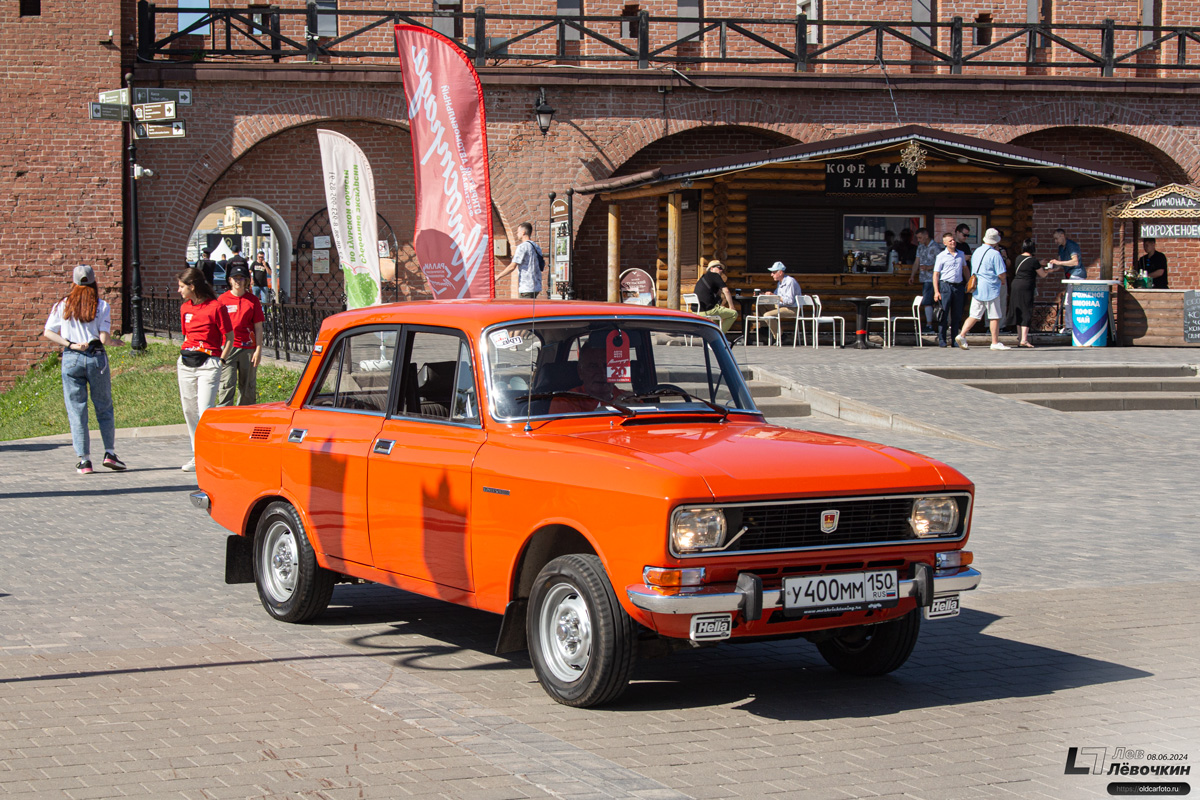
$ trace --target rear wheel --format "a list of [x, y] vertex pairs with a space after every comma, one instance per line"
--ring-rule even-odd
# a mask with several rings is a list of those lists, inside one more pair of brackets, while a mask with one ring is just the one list
[[328, 606], [337, 574], [319, 566], [297, 510], [285, 502], [275, 502], [268, 507], [260, 519], [254, 539], [253, 565], [255, 581], [263, 607], [276, 619], [294, 623], [305, 622], [321, 614]]
[[628, 684], [636, 656], [636, 625], [620, 605], [598, 557], [591, 555], [567, 555], [553, 560], [544, 567], [535, 580], [528, 605], [527, 622], [529, 649], [535, 672], [545, 691], [559, 703], [576, 707], [589, 707], [612, 701], [623, 693]]
[[895, 670], [905, 663], [914, 649], [920, 626], [920, 610], [914, 610], [903, 617], [876, 625], [854, 627], [839, 631], [831, 638], [818, 643], [817, 648], [824, 659], [837, 670], [851, 674], [866, 676], [882, 675]]

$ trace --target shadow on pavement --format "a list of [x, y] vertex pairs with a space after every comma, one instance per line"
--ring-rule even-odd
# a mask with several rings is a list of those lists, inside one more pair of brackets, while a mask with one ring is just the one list
[[[845, 675], [826, 665], [812, 644], [803, 639], [720, 645], [637, 662], [629, 691], [609, 711], [640, 711], [732, 705], [760, 717], [781, 720], [814, 720], [879, 716], [910, 710], [1010, 698], [1049, 695], [1063, 690], [1150, 677], [1144, 670], [984, 633], [1000, 616], [968, 608], [956, 619], [925, 623], [913, 655], [904, 667], [885, 677], [863, 678]], [[334, 635], [344, 627], [366, 627], [341, 641], [402, 667], [430, 671], [530, 669], [527, 652], [492, 655], [501, 617], [375, 585], [340, 587], [333, 606], [317, 623]], [[487, 657], [487, 662], [464, 666], [461, 654]]]
[[982, 633], [999, 616], [975, 610], [964, 610], [958, 619], [925, 624], [912, 657], [902, 668], [886, 676], [865, 678], [842, 674], [827, 666], [813, 645], [803, 639], [717, 648], [677, 654], [666, 659], [639, 663], [634, 683], [615, 709], [634, 711], [731, 704], [757, 716], [778, 720], [821, 720], [882, 716], [912, 710], [1004, 699], [1047, 695], [1070, 689], [1149, 677], [1153, 674], [1140, 669]]
[[47, 442], [27, 442], [15, 444], [7, 444], [0, 441], [0, 452], [40, 452], [72, 447], [72, 443], [68, 441], [55, 443]]
[[196, 490], [197, 486], [195, 482], [182, 484], [162, 486], [147, 486], [88, 490], [74, 489], [62, 491], [37, 491], [0, 493], [0, 500], [45, 498], [68, 497], [75, 499], [86, 497], [101, 497], [115, 495], [130, 495], [166, 493]]

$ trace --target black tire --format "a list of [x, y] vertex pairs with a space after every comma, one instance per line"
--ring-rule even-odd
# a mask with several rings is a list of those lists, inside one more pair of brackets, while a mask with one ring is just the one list
[[834, 668], [845, 673], [863, 676], [876, 676], [890, 673], [904, 664], [912, 653], [919, 634], [921, 615], [919, 610], [914, 610], [903, 617], [876, 625], [854, 627], [838, 631], [834, 637], [818, 643], [817, 648], [824, 659]]
[[536, 675], [546, 692], [557, 702], [574, 707], [592, 707], [616, 700], [627, 688], [636, 656], [636, 624], [620, 605], [598, 556], [574, 554], [556, 558], [545, 566], [534, 581], [527, 609], [527, 630], [530, 654]]
[[289, 503], [278, 501], [269, 505], [260, 519], [254, 538], [253, 557], [253, 572], [261, 602], [269, 614], [280, 621], [298, 623], [309, 621], [325, 611], [330, 601], [337, 574], [319, 566], [299, 515]]

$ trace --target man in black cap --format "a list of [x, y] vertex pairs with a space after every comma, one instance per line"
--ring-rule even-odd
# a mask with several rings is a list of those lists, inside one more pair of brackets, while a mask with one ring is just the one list
[[211, 258], [211, 250], [207, 247], [201, 249], [201, 257], [197, 262], [195, 266], [202, 271], [206, 280], [210, 286], [214, 285], [215, 272], [217, 264]]
[[226, 276], [231, 287], [217, 299], [223, 305], [228, 313], [233, 326], [233, 348], [227, 357], [222, 360], [220, 386], [218, 392], [218, 406], [234, 405], [236, 390], [239, 406], [257, 403], [256, 372], [261, 360], [263, 335], [264, 311], [258, 298], [250, 292], [251, 278], [250, 271], [244, 260], [241, 264], [233, 264], [232, 260]]

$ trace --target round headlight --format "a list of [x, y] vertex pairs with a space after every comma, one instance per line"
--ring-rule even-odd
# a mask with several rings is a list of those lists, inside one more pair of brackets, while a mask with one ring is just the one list
[[958, 505], [954, 498], [943, 496], [917, 498], [914, 502], [911, 516], [909, 522], [915, 535], [922, 538], [952, 535], [957, 531], [959, 516]]
[[711, 508], [684, 507], [676, 510], [672, 518], [671, 533], [671, 540], [674, 550], [679, 553], [695, 552], [719, 547], [723, 542], [728, 529], [725, 516], [721, 509]]

